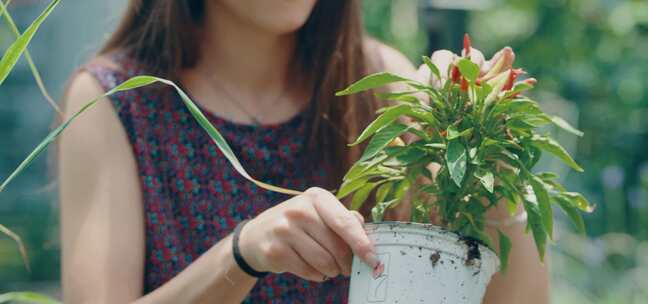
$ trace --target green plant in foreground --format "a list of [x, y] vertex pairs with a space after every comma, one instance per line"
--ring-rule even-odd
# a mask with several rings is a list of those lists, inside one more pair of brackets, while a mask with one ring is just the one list
[[37, 293], [29, 292], [8, 292], [0, 295], [0, 303], [28, 303], [51, 304], [58, 304], [61, 303], [48, 297]]
[[[24, 52], [24, 56], [29, 66], [35, 81], [41, 93], [51, 107], [56, 111], [58, 115], [62, 117], [62, 112], [54, 100], [51, 96], [46, 88], [39, 71], [38, 70], [29, 52], [25, 47]], [[7, 6], [12, 2], [9, 0], [5, 4], [0, 0], [0, 15], [5, 22], [10, 28], [13, 33], [17, 39], [21, 37], [21, 34], [18, 29], [13, 19], [7, 10]], [[58, 2], [58, 1], [54, 3], [54, 7]]]
[[[20, 34], [6, 8], [10, 1], [6, 3], [0, 1], [0, 17], [4, 18], [7, 23], [17, 37], [16, 39], [3, 54], [0, 60], [0, 86], [3, 83], [15, 66], [22, 54], [24, 53], [30, 67], [33, 75], [42, 93], [58, 113], [60, 112], [46, 90], [39, 73], [34, 64], [27, 50], [27, 47], [42, 23], [54, 9], [61, 0], [52, 0], [45, 10], [34, 20], [24, 33]], [[0, 223], [0, 232], [15, 240], [18, 246], [26, 267], [29, 271], [29, 262], [25, 248], [20, 237], [9, 229]]]
[[[551, 123], [582, 137], [580, 132], [561, 119], [544, 114], [536, 102], [521, 94], [534, 87], [535, 78], [515, 82], [523, 71], [519, 69], [503, 69], [503, 56], [487, 74], [470, 60], [470, 39], [465, 36], [463, 57], [458, 56], [448, 71], [440, 71], [427, 56], [422, 58], [432, 72], [431, 79], [446, 79], [440, 88], [388, 73], [379, 73], [367, 76], [336, 95], [347, 95], [381, 87], [391, 83], [400, 82], [408, 85], [409, 91], [379, 94], [384, 99], [395, 102], [378, 110], [379, 115], [359, 136], [352, 146], [369, 140], [362, 156], [347, 173], [337, 195], [340, 199], [352, 194], [351, 207], [358, 210], [373, 192], [376, 203], [371, 212], [375, 222], [382, 221], [385, 210], [395, 207], [406, 197], [410, 199], [413, 222], [428, 223], [432, 212], [438, 215], [443, 226], [462, 235], [479, 240], [493, 248], [491, 238], [485, 233], [486, 211], [504, 203], [513, 217], [521, 204], [528, 215], [528, 229], [532, 232], [541, 260], [544, 255], [546, 242], [553, 234], [553, 205], [558, 205], [571, 219], [579, 231], [585, 231], [580, 211], [590, 212], [592, 208], [581, 194], [568, 191], [556, 181], [557, 175], [551, 172], [535, 173], [531, 171], [543, 152], [549, 152], [579, 172], [584, 171], [557, 142], [547, 135], [540, 134], [536, 128]], [[500, 231], [499, 236], [500, 258], [505, 269], [511, 245], [510, 239]], [[407, 144], [403, 143], [401, 137], [407, 134], [418, 138]], [[440, 169], [433, 173], [428, 168], [431, 163], [440, 164]], [[426, 96], [429, 102], [421, 100], [420, 96]]]

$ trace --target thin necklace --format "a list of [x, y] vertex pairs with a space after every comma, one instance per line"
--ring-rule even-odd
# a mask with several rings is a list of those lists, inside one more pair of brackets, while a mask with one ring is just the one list
[[[238, 101], [230, 91], [213, 75], [206, 75], [210, 81], [209, 82], [212, 88], [219, 90], [226, 95], [226, 98], [231, 105], [239, 109], [243, 114], [247, 116], [254, 126], [261, 126], [262, 124], [260, 120], [252, 113], [244, 107], [242, 103]], [[285, 96], [286, 90], [282, 90], [280, 94], [273, 100], [272, 104], [277, 104]]]

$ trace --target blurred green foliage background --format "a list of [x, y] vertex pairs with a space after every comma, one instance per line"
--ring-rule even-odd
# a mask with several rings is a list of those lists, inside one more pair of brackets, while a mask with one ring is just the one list
[[[568, 188], [584, 193], [597, 207], [594, 213], [586, 216], [588, 236], [576, 235], [566, 220], [560, 221], [551, 255], [553, 303], [648, 303], [648, 194], [648, 91], [648, 2], [644, 0], [424, 0], [364, 0], [363, 5], [367, 30], [373, 35], [402, 51], [419, 65], [421, 56], [441, 47], [459, 51], [462, 32], [470, 32], [475, 46], [489, 56], [505, 45], [513, 47], [518, 57], [517, 63], [540, 81], [534, 95], [548, 113], [560, 114], [587, 134], [581, 139], [547, 128], [571, 151], [587, 171], [583, 174], [574, 173], [550, 158], [543, 159], [540, 166], [560, 173]], [[25, 271], [14, 243], [6, 237], [0, 237], [0, 292], [12, 289], [36, 289], [57, 294], [59, 271], [58, 211], [55, 196], [55, 181], [50, 178], [46, 159], [42, 158], [4, 193], [0, 194], [0, 222], [19, 233], [26, 240], [33, 269], [31, 273]], [[36, 37], [30, 48], [48, 86], [56, 96], [60, 96], [67, 76], [92, 53], [114, 25], [126, 0], [73, 2], [64, 1]], [[5, 176], [46, 133], [53, 114], [35, 86], [26, 65], [23, 61], [0, 90], [0, 176]], [[10, 8], [20, 28], [24, 29], [46, 1], [16, 1]], [[7, 27], [0, 23], [0, 49], [6, 48], [12, 37]]]

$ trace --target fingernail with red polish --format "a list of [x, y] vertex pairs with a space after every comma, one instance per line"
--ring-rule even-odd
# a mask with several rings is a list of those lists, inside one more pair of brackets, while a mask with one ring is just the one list
[[370, 267], [373, 269], [374, 269], [379, 266], [380, 262], [380, 261], [376, 255], [372, 252], [367, 255], [367, 259], [366, 261], [369, 267]]
[[372, 274], [374, 279], [375, 279], [381, 276], [384, 272], [384, 264], [380, 262], [379, 263], [373, 270], [373, 274]]

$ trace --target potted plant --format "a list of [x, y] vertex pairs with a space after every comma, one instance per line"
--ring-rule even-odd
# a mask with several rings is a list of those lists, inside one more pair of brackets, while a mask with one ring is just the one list
[[[465, 35], [463, 56], [457, 56], [447, 71], [441, 71], [426, 57], [422, 57], [432, 74], [431, 79], [442, 80], [440, 88], [385, 72], [369, 75], [336, 94], [341, 95], [352, 94], [399, 82], [406, 84], [409, 90], [378, 95], [393, 102], [378, 110], [379, 116], [365, 128], [352, 146], [368, 141], [361, 157], [346, 174], [337, 194], [339, 199], [351, 196], [351, 208], [359, 209], [372, 193], [375, 203], [370, 211], [374, 222], [365, 226], [384, 265], [374, 270], [354, 258], [350, 292], [350, 303], [480, 303], [490, 278], [501, 267], [505, 271], [511, 245], [510, 239], [499, 230], [499, 262], [494, 250], [495, 244], [485, 232], [487, 211], [501, 204], [505, 204], [512, 216], [525, 211], [528, 221], [527, 228], [532, 234], [538, 250], [539, 258], [543, 259], [547, 239], [552, 238], [553, 216], [552, 205], [558, 205], [573, 221], [579, 231], [585, 230], [580, 211], [590, 211], [589, 203], [581, 194], [569, 192], [556, 181], [557, 174], [549, 172], [536, 173], [532, 171], [543, 152], [551, 153], [579, 172], [581, 168], [561, 146], [548, 135], [541, 134], [537, 127], [551, 123], [581, 137], [580, 132], [561, 119], [544, 114], [537, 103], [524, 95], [537, 81], [532, 78], [516, 81], [523, 71], [519, 69], [503, 69], [503, 56], [488, 73], [480, 72], [480, 67], [470, 60], [470, 38]], [[411, 222], [383, 222], [384, 212], [406, 199], [411, 206]], [[401, 139], [406, 133], [417, 138], [406, 143]], [[432, 162], [441, 166], [435, 173], [428, 169]], [[432, 214], [440, 220], [431, 225]]]
[[[396, 102], [379, 110], [379, 115], [361, 134], [353, 145], [369, 140], [362, 156], [346, 175], [337, 194], [340, 199], [352, 194], [351, 207], [356, 210], [373, 194], [376, 203], [372, 209], [373, 222], [366, 227], [375, 244], [382, 262], [382, 269], [370, 269], [354, 258], [350, 297], [350, 303], [382, 302], [397, 303], [480, 303], [488, 281], [499, 268], [493, 243], [485, 233], [486, 211], [504, 203], [513, 215], [520, 206], [528, 215], [528, 228], [532, 233], [542, 260], [547, 239], [552, 237], [553, 216], [552, 203], [562, 208], [582, 232], [584, 226], [579, 211], [590, 211], [590, 205], [581, 194], [566, 191], [557, 181], [554, 173], [535, 173], [531, 171], [543, 152], [553, 153], [577, 171], [583, 171], [559, 144], [548, 136], [539, 134], [536, 127], [551, 123], [578, 135], [582, 134], [558, 117], [551, 117], [542, 112], [536, 103], [521, 94], [535, 85], [534, 79], [515, 82], [522, 70], [500, 70], [503, 65], [498, 62], [488, 74], [482, 75], [478, 66], [470, 61], [470, 42], [466, 37], [464, 55], [459, 57], [444, 74], [448, 76], [440, 88], [388, 73], [379, 73], [368, 76], [337, 94], [353, 94], [400, 81], [410, 87], [409, 91], [381, 94], [382, 98]], [[171, 81], [153, 76], [141, 75], [133, 77], [92, 100], [51, 131], [0, 185], [0, 193], [78, 117], [106, 96], [159, 82], [174, 88], [190, 112], [238, 172], [248, 180], [267, 190], [298, 195], [299, 191], [273, 186], [253, 178], [243, 167], [223, 137], [182, 89]], [[0, 85], [11, 71], [41, 24], [60, 0], [53, 0], [48, 7], [10, 47], [0, 61]], [[411, 223], [382, 222], [384, 211], [395, 206], [408, 197], [412, 213]], [[510, 240], [499, 232], [499, 264], [505, 269], [511, 245]], [[0, 296], [4, 300], [24, 299], [50, 301], [30, 293], [7, 293]], [[441, 72], [428, 57], [423, 57], [435, 79], [443, 79]], [[21, 245], [19, 237], [0, 224], [0, 231], [11, 236]], [[416, 135], [417, 139], [406, 143], [400, 137], [406, 134]], [[439, 226], [430, 224], [432, 212], [440, 218]], [[427, 169], [432, 162], [442, 166], [436, 173]], [[419, 94], [427, 95], [429, 102], [422, 101]], [[0, 14], [5, 13], [5, 7], [0, 4]], [[35, 78], [40, 78], [33, 67]]]

